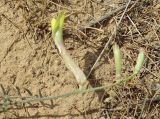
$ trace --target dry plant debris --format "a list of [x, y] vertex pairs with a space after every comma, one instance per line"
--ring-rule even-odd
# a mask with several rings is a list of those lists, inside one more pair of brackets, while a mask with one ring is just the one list
[[[160, 4], [159, 0], [132, 0], [128, 2], [128, 0], [55, 0], [26, 0], [22, 1], [14, 0], [1, 0], [0, 5], [0, 82], [1, 86], [0, 91], [0, 118], [8, 118], [12, 119], [25, 118], [73, 118], [77, 119], [120, 118], [158, 118], [160, 117], [160, 61]], [[57, 15], [61, 11], [65, 11], [67, 15], [64, 27], [64, 41], [66, 48], [78, 63], [80, 67], [88, 77], [90, 81], [90, 85], [87, 89], [94, 88], [82, 94], [73, 91], [77, 88], [77, 84], [72, 74], [66, 68], [60, 57], [52, 39], [50, 24], [50, 20]], [[127, 83], [120, 86], [112, 87], [110, 91], [102, 86], [109, 87], [115, 80], [114, 55], [112, 51], [112, 44], [118, 44], [123, 55], [121, 72], [123, 77], [132, 74], [140, 48], [143, 48], [146, 56], [142, 70], [134, 79]], [[93, 21], [98, 21], [105, 16], [122, 7], [125, 7], [108, 18], [103, 22], [101, 22], [86, 29], [86, 25]], [[78, 94], [67, 97], [58, 97], [54, 101], [52, 96], [62, 96], [70, 92]], [[40, 100], [36, 101], [37, 98], [41, 99], [46, 97], [46, 100]], [[132, 4], [127, 7], [126, 4], [130, 2]], [[33, 102], [29, 101], [30, 97], [32, 97]], [[100, 55], [98, 62], [95, 62]], [[95, 89], [99, 87], [101, 90]], [[103, 51], [102, 55], [99, 54]]]

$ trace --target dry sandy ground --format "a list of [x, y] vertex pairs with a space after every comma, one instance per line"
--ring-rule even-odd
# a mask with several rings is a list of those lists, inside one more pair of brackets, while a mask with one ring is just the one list
[[[73, 91], [77, 88], [77, 84], [73, 75], [66, 67], [63, 61], [59, 55], [51, 36], [50, 23], [51, 18], [56, 16], [57, 13], [62, 10], [67, 12], [67, 17], [65, 20], [64, 34], [65, 46], [75, 60], [86, 74], [86, 76], [93, 65], [108, 39], [111, 35], [116, 24], [120, 17], [122, 12], [119, 12], [107, 22], [94, 29], [93, 28], [83, 33], [77, 29], [94, 19], [98, 19], [105, 14], [110, 12], [119, 7], [126, 4], [127, 0], [45, 0], [26, 0], [22, 1], [14, 0], [1, 0], [0, 5], [0, 81], [1, 87], [0, 92], [1, 106], [2, 107], [4, 95], [25, 97], [26, 96], [55, 96]], [[135, 5], [133, 5], [124, 17], [115, 38], [112, 39], [112, 43], [117, 42], [120, 46], [123, 53], [123, 75], [131, 74], [134, 67], [139, 47], [145, 48], [146, 58], [141, 74], [128, 84], [108, 92], [103, 91], [94, 93], [93, 92], [75, 95], [65, 98], [49, 101], [45, 101], [41, 102], [37, 101], [17, 106], [8, 105], [7, 111], [3, 111], [1, 107], [0, 117], [0, 118], [13, 119], [41, 118], [42, 119], [54, 118], [71, 119], [79, 119], [118, 118], [153, 118], [158, 119], [160, 111], [159, 101], [148, 104], [145, 99], [150, 99], [158, 95], [158, 91], [152, 89], [153, 85], [158, 85], [160, 82], [160, 38], [160, 4], [158, 0], [137, 0]], [[115, 74], [113, 54], [111, 50], [111, 46], [109, 46], [96, 66], [89, 79], [91, 80], [91, 87], [95, 87], [112, 83], [115, 79]], [[131, 18], [133, 23], [128, 19]]]

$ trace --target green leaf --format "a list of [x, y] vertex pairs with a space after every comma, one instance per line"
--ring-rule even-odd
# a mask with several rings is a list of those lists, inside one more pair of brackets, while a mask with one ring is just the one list
[[121, 76], [122, 62], [122, 58], [120, 49], [118, 45], [116, 43], [113, 47], [114, 56], [115, 62], [116, 74], [116, 78], [120, 78]]
[[140, 50], [136, 63], [134, 71], [134, 74], [138, 74], [140, 71], [142, 67], [144, 62], [145, 54], [143, 49], [140, 49]]
[[51, 28], [53, 33], [55, 34], [58, 30], [62, 30], [64, 22], [64, 18], [65, 18], [64, 12], [61, 12], [56, 19], [54, 18], [52, 18], [51, 23]]

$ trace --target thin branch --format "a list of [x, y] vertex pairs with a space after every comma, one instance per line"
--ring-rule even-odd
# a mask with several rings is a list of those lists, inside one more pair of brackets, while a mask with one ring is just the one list
[[[53, 100], [61, 98], [65, 98], [71, 96], [71, 95], [82, 94], [84, 93], [96, 91], [104, 89], [110, 90], [112, 88], [116, 86], [121, 85], [133, 79], [135, 75], [131, 75], [131, 76], [125, 78], [114, 83], [110, 85], [107, 85], [93, 88], [85, 89], [79, 89], [72, 92], [66, 93], [61, 95], [55, 96], [39, 97], [35, 96], [21, 97], [13, 97], [7, 96], [9, 97], [7, 98], [11, 100], [12, 99], [20, 98], [20, 100], [16, 100], [14, 101], [13, 99], [11, 103], [12, 105], [20, 103], [27, 103], [35, 101], [40, 101], [49, 100]], [[2, 98], [4, 98], [3, 95]]]
[[133, 4], [134, 3], [130, 1], [129, 3], [128, 1], [128, 4], [120, 7], [115, 10], [111, 11], [111, 12], [106, 14], [97, 20], [96, 21], [94, 20], [91, 21], [82, 28], [79, 29], [82, 30], [82, 31], [86, 29], [86, 28], [90, 28], [97, 24], [101, 24], [100, 23], [110, 19], [112, 16], [124, 9], [126, 9], [124, 11], [128, 10], [125, 8], [128, 8], [128, 6]]

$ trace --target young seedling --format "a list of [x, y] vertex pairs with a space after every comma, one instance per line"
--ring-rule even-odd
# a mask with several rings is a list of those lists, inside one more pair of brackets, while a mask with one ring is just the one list
[[126, 78], [125, 79], [124, 81], [126, 82], [132, 80], [139, 72], [140, 74], [140, 71], [143, 65], [145, 57], [145, 54], [143, 49], [140, 49], [136, 63], [134, 70], [132, 75]]
[[134, 72], [135, 75], [139, 73], [141, 68], [142, 68], [144, 61], [145, 56], [144, 51], [145, 50], [141, 49], [140, 50], [136, 63], [135, 67]]
[[113, 47], [114, 58], [115, 60], [116, 76], [117, 77], [115, 78], [120, 80], [116, 80], [116, 84], [118, 84], [126, 82], [132, 80], [140, 71], [143, 65], [145, 55], [143, 54], [145, 54], [143, 49], [140, 49], [140, 50], [136, 63], [133, 73], [133, 74], [122, 79], [121, 80], [121, 75], [122, 61], [121, 53], [118, 45], [116, 43]]
[[86, 76], [85, 75], [78, 65], [75, 63], [69, 54], [64, 45], [63, 38], [63, 32], [64, 16], [65, 18], [64, 13], [60, 13], [57, 18], [58, 19], [54, 19], [54, 17], [51, 22], [52, 33], [56, 47], [58, 48], [59, 52], [65, 63], [65, 64], [69, 70], [73, 73], [78, 83], [80, 88], [81, 88], [86, 84], [87, 80]]
[[116, 76], [116, 77], [118, 80], [121, 76], [122, 60], [122, 58], [120, 49], [118, 45], [116, 43], [113, 47], [114, 56], [115, 62]]

